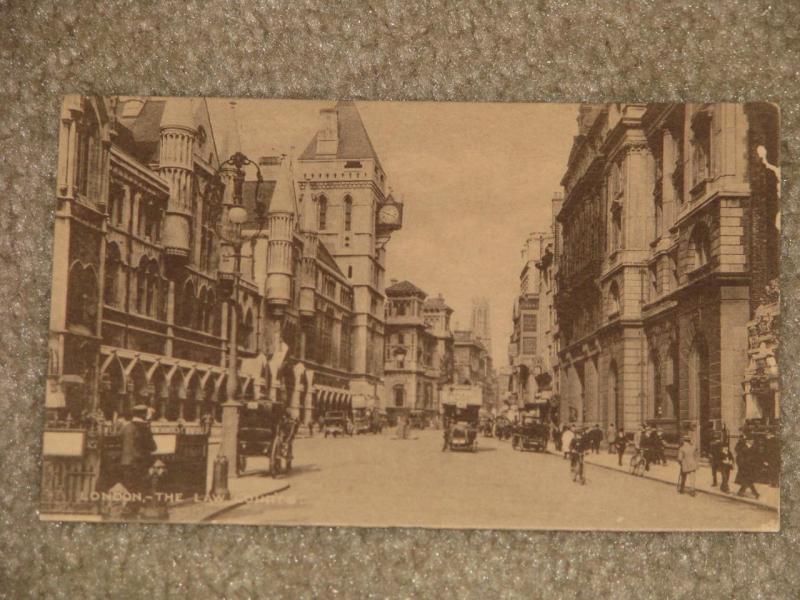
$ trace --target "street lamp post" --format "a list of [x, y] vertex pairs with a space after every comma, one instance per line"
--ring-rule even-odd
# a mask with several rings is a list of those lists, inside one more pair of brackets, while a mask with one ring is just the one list
[[[259, 189], [263, 179], [258, 165], [238, 151], [221, 164], [205, 188], [204, 202], [210, 202], [209, 219], [214, 223], [219, 240], [231, 248], [231, 253], [225, 257], [233, 262], [230, 270], [218, 269], [218, 282], [221, 295], [228, 300], [230, 331], [228, 343], [226, 401], [222, 406], [222, 438], [214, 469], [212, 492], [217, 497], [229, 498], [228, 475], [231, 465], [235, 466], [237, 458], [237, 440], [240, 403], [237, 397], [239, 389], [238, 380], [238, 326], [237, 295], [239, 280], [241, 276], [241, 254], [244, 243], [257, 237], [262, 231], [266, 216], [266, 208], [259, 198]], [[242, 232], [242, 227], [248, 220], [248, 213], [242, 205], [243, 196], [244, 168], [249, 165], [256, 167], [257, 178], [254, 196], [257, 228], [255, 233], [245, 236]], [[220, 202], [220, 198], [227, 184], [233, 187], [227, 203]], [[224, 171], [229, 174], [229, 182], [223, 182], [221, 175]]]

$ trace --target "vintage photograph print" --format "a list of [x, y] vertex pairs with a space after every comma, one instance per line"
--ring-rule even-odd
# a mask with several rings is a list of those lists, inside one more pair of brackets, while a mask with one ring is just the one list
[[48, 520], [505, 529], [777, 531], [780, 505], [779, 269], [780, 233], [779, 108], [769, 103], [625, 104], [509, 104], [251, 100], [73, 95], [65, 98], [58, 127], [59, 144], [40, 515]]

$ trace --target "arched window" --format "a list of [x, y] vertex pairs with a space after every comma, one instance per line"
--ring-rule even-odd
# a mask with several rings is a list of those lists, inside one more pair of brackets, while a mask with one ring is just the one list
[[657, 353], [654, 350], [650, 355], [651, 373], [653, 408], [653, 412], [652, 416], [656, 418], [660, 418], [664, 415], [663, 395], [661, 362]]
[[207, 288], [202, 285], [198, 298], [196, 310], [193, 316], [193, 328], [197, 330], [204, 330], [205, 320], [206, 322], [207, 298]]
[[620, 313], [620, 294], [619, 287], [616, 281], [611, 283], [609, 288], [608, 301], [608, 313], [610, 317], [613, 317]]
[[143, 256], [136, 271], [136, 309], [138, 313], [145, 314], [147, 306], [147, 295], [148, 259]]
[[87, 103], [82, 119], [78, 126], [78, 148], [76, 182], [76, 187], [80, 194], [86, 196], [95, 191], [93, 183], [97, 175], [99, 165], [100, 137], [100, 130], [93, 106]]
[[182, 297], [181, 307], [180, 324], [186, 326], [190, 326], [192, 322], [192, 316], [195, 310], [195, 304], [194, 287], [191, 281], [187, 281], [184, 287]]
[[344, 198], [344, 227], [345, 231], [351, 231], [352, 225], [352, 213], [353, 203], [352, 199], [349, 195]]
[[711, 246], [709, 230], [705, 224], [701, 223], [696, 225], [692, 232], [691, 241], [691, 245], [694, 269], [699, 268], [709, 263], [711, 255]]
[[394, 399], [395, 407], [402, 408], [405, 403], [405, 390], [404, 386], [400, 385], [396, 385], [393, 389], [394, 395]]
[[205, 314], [204, 330], [212, 334], [217, 334], [217, 314], [218, 308], [216, 298], [214, 292], [210, 291], [207, 297], [207, 308]]
[[150, 316], [156, 317], [159, 298], [158, 290], [160, 281], [160, 275], [158, 263], [154, 260], [150, 262], [148, 269], [147, 288], [147, 300], [146, 313]]
[[98, 281], [94, 268], [89, 265], [84, 266], [77, 261], [70, 270], [68, 281], [67, 316], [67, 325], [83, 326], [94, 334], [96, 327], [96, 322], [98, 294]]
[[318, 231], [324, 231], [327, 227], [327, 215], [328, 203], [327, 199], [324, 195], [319, 197], [318, 202]]
[[105, 263], [104, 284], [104, 303], [111, 306], [116, 306], [118, 302], [118, 289], [119, 275], [121, 264], [121, 258], [118, 244], [111, 243], [107, 246]]
[[253, 314], [251, 309], [247, 309], [242, 329], [242, 345], [249, 350], [253, 348]]

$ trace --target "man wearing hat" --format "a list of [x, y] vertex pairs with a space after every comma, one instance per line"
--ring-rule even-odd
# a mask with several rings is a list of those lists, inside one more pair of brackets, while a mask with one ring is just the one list
[[156, 446], [149, 423], [146, 419], [148, 411], [148, 405], [138, 404], [132, 408], [132, 419], [128, 420], [121, 430], [122, 443], [121, 460], [122, 481], [129, 493], [145, 492], [148, 471], [153, 461], [153, 454], [156, 450]]
[[690, 496], [695, 496], [695, 474], [698, 467], [698, 453], [697, 449], [692, 442], [690, 436], [683, 436], [682, 440], [682, 444], [679, 449], [677, 458], [680, 466], [680, 477], [678, 487], [678, 492], [682, 494], [688, 479], [689, 492]]

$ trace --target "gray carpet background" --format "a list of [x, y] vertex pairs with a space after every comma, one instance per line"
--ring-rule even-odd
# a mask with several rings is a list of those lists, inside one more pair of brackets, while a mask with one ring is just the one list
[[[0, 598], [256, 598], [265, 597], [407, 598], [800, 598], [798, 509], [798, 310], [798, 194], [795, 179], [800, 140], [800, 7], [792, 1], [664, 2], [491, 2], [213, 2], [18, 2], [0, 1], [0, 399]], [[717, 100], [771, 100], [781, 104], [783, 124], [783, 289], [784, 462], [782, 530], [780, 534], [635, 534], [185, 526], [141, 526], [38, 523], [36, 510], [48, 316], [57, 123], [62, 95], [70, 92], [112, 94], [199, 95], [289, 98], [506, 101]]]

